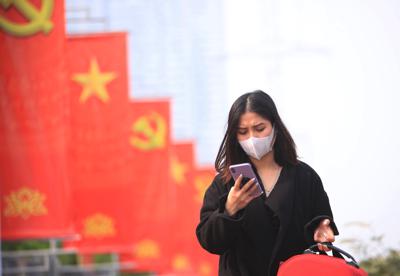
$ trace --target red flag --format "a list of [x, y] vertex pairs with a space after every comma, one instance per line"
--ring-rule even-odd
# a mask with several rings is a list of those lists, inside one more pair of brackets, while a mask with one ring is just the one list
[[[109, 186], [110, 179], [116, 182], [125, 181], [127, 163], [125, 159], [128, 158], [126, 153], [128, 144], [126, 140], [129, 133], [128, 125], [129, 125], [128, 117], [130, 113], [128, 99], [126, 33], [110, 33], [82, 36], [69, 37], [67, 41], [68, 73], [71, 102], [71, 124], [72, 128], [71, 139], [71, 172], [72, 182], [95, 187], [104, 186]], [[119, 156], [110, 158], [110, 154]], [[103, 175], [98, 175], [99, 169]]]
[[193, 200], [194, 188], [193, 182], [194, 178], [194, 147], [192, 142], [179, 142], [172, 145], [170, 156], [170, 172], [171, 190], [175, 190], [175, 199], [176, 209], [175, 214], [171, 221], [171, 233], [169, 238], [165, 241], [168, 249], [165, 258], [168, 259], [168, 266], [164, 273], [185, 274], [193, 274], [195, 270], [192, 253], [193, 249], [193, 242], [195, 238], [194, 229], [197, 219], [198, 210], [196, 205]]
[[72, 234], [72, 222], [70, 214], [70, 194], [67, 176], [66, 151], [68, 132], [68, 94], [66, 82], [64, 52], [65, 47], [64, 14], [64, 1], [2, 1], [0, 8], [0, 103], [0, 139], [1, 227], [3, 239], [58, 237]]
[[67, 247], [73, 246], [78, 247], [81, 252], [94, 252], [126, 250], [131, 248], [133, 240], [131, 233], [134, 228], [133, 217], [135, 211], [131, 206], [134, 177], [132, 170], [133, 160], [129, 144], [129, 114], [126, 54], [126, 33], [111, 33], [107, 34], [69, 37], [67, 41], [68, 65], [71, 105], [70, 171], [73, 190], [73, 196], [75, 211], [75, 221], [81, 240], [77, 242], [65, 243]]
[[[205, 166], [201, 167], [196, 167], [194, 175], [194, 184], [195, 192], [193, 198], [197, 210], [196, 225], [199, 221], [200, 211], [206, 189], [210, 186], [216, 174], [214, 167], [208, 166], [210, 167]], [[204, 276], [208, 276], [217, 275], [218, 267], [218, 256], [207, 252], [201, 247], [196, 238], [193, 242], [193, 249], [192, 254], [195, 264], [197, 275]]]
[[137, 270], [148, 271], [160, 271], [167, 265], [167, 261], [164, 257], [166, 251], [165, 242], [168, 238], [170, 233], [170, 222], [173, 215], [174, 207], [174, 191], [171, 190], [169, 178], [170, 123], [170, 106], [168, 100], [137, 100], [131, 103], [131, 112], [130, 135], [129, 142], [131, 147], [131, 151], [134, 156], [135, 163], [132, 169], [135, 176], [135, 190], [132, 200], [132, 207], [135, 211], [133, 222], [135, 226], [131, 234], [135, 241], [135, 245], [131, 249], [129, 253], [120, 257], [126, 260], [134, 260]]
[[169, 162], [170, 140], [170, 105], [168, 100], [136, 100], [131, 103], [130, 129], [129, 142], [131, 151], [134, 156], [135, 163], [132, 169], [135, 175], [137, 199], [133, 203], [136, 210], [136, 229], [134, 234], [139, 238], [148, 231], [149, 225], [143, 225], [151, 221], [156, 222], [168, 221], [171, 209], [171, 191], [169, 188]]
[[201, 206], [203, 202], [204, 195], [207, 189], [211, 184], [216, 175], [216, 172], [214, 167], [210, 166], [197, 166], [195, 169], [194, 177], [194, 181], [195, 193], [193, 197], [195, 201], [198, 208], [202, 207]]
[[178, 143], [173, 145], [171, 156], [171, 179], [176, 188], [176, 195], [177, 209], [176, 216], [172, 223], [173, 227], [169, 244], [169, 250], [167, 258], [170, 260], [168, 272], [178, 275], [217, 275], [217, 269], [218, 257], [208, 253], [199, 245], [195, 233], [195, 229], [199, 220], [200, 208], [205, 190], [211, 183], [215, 175], [215, 170], [211, 167], [205, 167], [201, 169], [196, 168], [194, 164], [193, 143]]

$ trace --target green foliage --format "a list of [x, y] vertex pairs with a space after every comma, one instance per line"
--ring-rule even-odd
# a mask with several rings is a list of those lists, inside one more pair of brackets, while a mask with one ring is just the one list
[[63, 254], [58, 256], [58, 261], [59, 259], [60, 264], [65, 265], [78, 265], [79, 261], [78, 260], [78, 256], [75, 254]]
[[28, 250], [32, 250], [49, 249], [50, 247], [50, 242], [45, 240], [26, 240], [22, 241], [2, 241], [1, 243], [1, 247], [2, 251], [13, 251]]
[[363, 269], [367, 271], [369, 276], [400, 276], [400, 251], [396, 250], [390, 249], [386, 255], [382, 255], [374, 257], [371, 257], [361, 262], [360, 264]]
[[112, 258], [112, 254], [95, 254], [93, 257], [93, 262], [96, 264], [109, 263], [113, 262]]

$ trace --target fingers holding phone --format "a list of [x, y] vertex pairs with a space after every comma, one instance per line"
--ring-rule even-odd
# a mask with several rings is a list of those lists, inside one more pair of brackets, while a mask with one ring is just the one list
[[[251, 179], [247, 177], [242, 175], [241, 173], [238, 178], [235, 181], [234, 187], [239, 190], [243, 188]], [[254, 184], [254, 181], [253, 182]]]
[[229, 192], [227, 201], [225, 206], [228, 213], [231, 216], [235, 214], [240, 210], [246, 207], [251, 200], [261, 195], [263, 191], [259, 183], [250, 163], [242, 163], [229, 166], [230, 173], [235, 181], [234, 185]]
[[241, 188], [242, 192], [247, 193], [248, 193], [253, 196], [256, 197], [255, 193], [258, 189], [257, 190], [256, 182], [255, 178], [249, 179], [251, 178], [245, 177], [244, 176], [241, 184]]
[[258, 196], [257, 192], [258, 188], [256, 184], [256, 179], [254, 178], [251, 179], [243, 177], [241, 174], [236, 180], [234, 185], [231, 189], [228, 195], [227, 202], [226, 200], [225, 208], [230, 216], [234, 215], [240, 210], [244, 208], [248, 205], [251, 200]]

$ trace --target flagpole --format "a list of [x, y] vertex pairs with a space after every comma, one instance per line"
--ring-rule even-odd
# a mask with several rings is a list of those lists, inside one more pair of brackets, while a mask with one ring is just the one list
[[57, 240], [55, 239], [50, 239], [50, 243], [49, 260], [49, 275], [59, 275], [58, 267], [57, 252]]

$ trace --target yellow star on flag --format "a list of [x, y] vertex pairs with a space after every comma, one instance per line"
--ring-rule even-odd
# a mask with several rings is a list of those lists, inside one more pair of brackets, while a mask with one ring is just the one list
[[90, 62], [90, 67], [88, 73], [78, 73], [73, 75], [72, 80], [78, 83], [83, 85], [83, 89], [80, 96], [79, 101], [80, 103], [84, 103], [89, 97], [93, 95], [98, 97], [101, 101], [105, 103], [109, 101], [109, 96], [106, 87], [107, 84], [116, 78], [116, 73], [111, 72], [107, 72], [101, 73], [97, 60], [93, 57]]
[[197, 177], [196, 175], [194, 182], [195, 182], [195, 186], [197, 193], [195, 196], [196, 201], [201, 202], [203, 201], [203, 198], [206, 190], [212, 181], [213, 179], [211, 176], [207, 175], [198, 175]]
[[173, 258], [172, 263], [173, 269], [177, 271], [181, 271], [188, 270], [190, 267], [190, 262], [187, 256], [180, 254], [178, 254]]
[[203, 276], [207, 276], [211, 275], [211, 267], [209, 263], [204, 262], [200, 265], [199, 270], [199, 275]]
[[156, 259], [160, 257], [161, 252], [159, 245], [153, 240], [148, 239], [144, 239], [139, 242], [134, 250], [134, 256], [139, 259]]
[[188, 167], [185, 163], [179, 161], [178, 158], [174, 157], [172, 157], [170, 171], [171, 169], [171, 175], [174, 181], [179, 185], [185, 184], [184, 183], [186, 179], [185, 174], [187, 173]]

